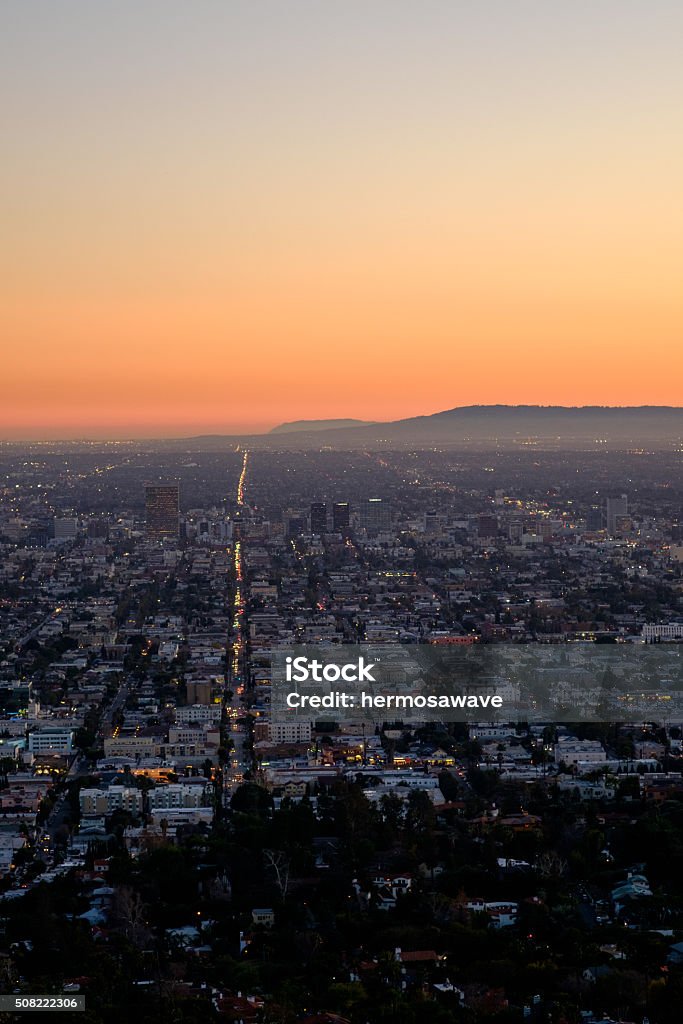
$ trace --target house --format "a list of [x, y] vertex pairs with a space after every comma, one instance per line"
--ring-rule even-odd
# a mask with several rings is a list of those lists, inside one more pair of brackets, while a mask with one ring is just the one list
[[678, 965], [683, 964], [683, 942], [679, 942], [672, 945], [669, 949], [667, 957], [667, 961], [669, 964]]
[[411, 875], [376, 875], [372, 882], [377, 899], [377, 909], [384, 910], [390, 910], [395, 909], [399, 896], [411, 891], [413, 879]]
[[395, 959], [400, 963], [404, 965], [418, 965], [433, 964], [438, 962], [440, 958], [436, 951], [430, 950], [403, 951], [399, 946], [395, 950]]
[[250, 1024], [260, 1019], [262, 1009], [264, 1004], [261, 998], [254, 996], [243, 997], [239, 992], [237, 995], [225, 994], [212, 1001], [216, 1011], [221, 1017], [236, 1024]]
[[509, 829], [516, 833], [539, 830], [542, 825], [542, 819], [538, 816], [523, 812], [516, 814], [512, 814], [498, 819], [498, 822], [501, 827]]
[[615, 911], [618, 914], [633, 900], [653, 895], [646, 877], [640, 874], [629, 874], [627, 879], [612, 890], [611, 896]]
[[426, 949], [405, 951], [397, 947], [394, 954], [394, 958], [401, 968], [401, 988], [405, 990], [410, 986], [424, 984], [426, 980], [426, 975], [431, 976], [434, 969], [442, 962], [443, 958], [434, 950]]
[[486, 901], [480, 898], [472, 898], [466, 904], [466, 908], [473, 913], [485, 913], [489, 915], [491, 926], [497, 929], [511, 926], [516, 924], [518, 911], [518, 903], [511, 901]]
[[373, 879], [373, 885], [378, 888], [386, 887], [392, 890], [394, 896], [401, 892], [406, 892], [411, 889], [413, 881], [412, 875], [408, 874], [398, 874], [394, 875], [376, 875]]
[[254, 925], [260, 925], [267, 928], [273, 927], [275, 920], [275, 911], [271, 908], [253, 908], [251, 912]]

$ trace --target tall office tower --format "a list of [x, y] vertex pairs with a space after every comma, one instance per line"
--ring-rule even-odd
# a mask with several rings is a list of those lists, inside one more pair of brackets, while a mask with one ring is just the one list
[[54, 518], [54, 537], [56, 541], [66, 541], [75, 539], [78, 531], [78, 520], [75, 518]]
[[485, 513], [478, 516], [478, 534], [479, 538], [493, 538], [497, 537], [498, 531], [498, 521], [496, 515]]
[[154, 540], [161, 540], [165, 537], [179, 538], [179, 488], [177, 484], [172, 485], [146, 485], [145, 490], [146, 512], [146, 533], [148, 538]]
[[342, 532], [348, 530], [350, 525], [350, 508], [348, 502], [338, 502], [333, 505], [333, 528], [335, 532]]
[[603, 528], [603, 511], [599, 506], [594, 506], [589, 509], [586, 518], [586, 528], [588, 532], [600, 532]]
[[363, 500], [360, 507], [360, 525], [366, 529], [369, 533], [374, 533], [391, 528], [391, 510], [389, 504], [380, 498], [368, 498]]
[[619, 521], [628, 515], [628, 498], [626, 494], [622, 494], [619, 496], [606, 499], [606, 526], [608, 534], [613, 535], [619, 531]]
[[310, 507], [310, 513], [311, 533], [321, 536], [327, 532], [327, 505], [324, 503], [312, 503]]

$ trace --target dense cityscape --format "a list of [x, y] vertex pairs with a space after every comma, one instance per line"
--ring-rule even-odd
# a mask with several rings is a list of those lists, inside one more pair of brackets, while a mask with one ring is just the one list
[[61, 1013], [85, 1024], [677, 1024], [683, 1020], [683, 317], [681, 278], [683, 147], [683, 4], [404, 0], [116, 0], [6, 0], [1, 9], [2, 186], [0, 436], [0, 1024]]
[[123, 443], [5, 444], [0, 451], [0, 915], [2, 991], [85, 994], [85, 1020], [284, 1022], [563, 1022], [679, 1020], [683, 983], [683, 722], [553, 724], [424, 722], [414, 717], [361, 724], [271, 715], [271, 651], [296, 644], [528, 644], [680, 642], [683, 638], [683, 496], [679, 452], [499, 450], [245, 450], [238, 444], [210, 450]]

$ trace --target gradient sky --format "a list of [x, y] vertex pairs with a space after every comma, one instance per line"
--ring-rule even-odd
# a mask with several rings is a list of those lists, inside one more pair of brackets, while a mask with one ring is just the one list
[[0, 437], [151, 436], [260, 429], [288, 419], [339, 416], [395, 418], [473, 403], [683, 404], [683, 5], [677, 1], [433, 0], [115, 0], [5, 0], [0, 10], [0, 61], [2, 252], [0, 271]]

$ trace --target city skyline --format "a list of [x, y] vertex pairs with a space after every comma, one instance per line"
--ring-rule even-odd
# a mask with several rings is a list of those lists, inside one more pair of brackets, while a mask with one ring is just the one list
[[327, 5], [309, 3], [247, 4], [122, 3], [106, 8], [74, 0], [58, 6], [36, 1], [9, 4], [3, 13], [2, 105], [8, 158], [2, 170], [4, 246], [0, 308], [6, 345], [0, 394], [0, 437], [11, 439], [162, 437], [260, 432], [287, 420], [338, 417], [389, 420], [470, 404], [679, 405], [683, 366], [680, 276], [683, 152], [677, 117], [683, 98], [679, 51], [683, 10], [673, 3], [585, 5], [394, 3]]

